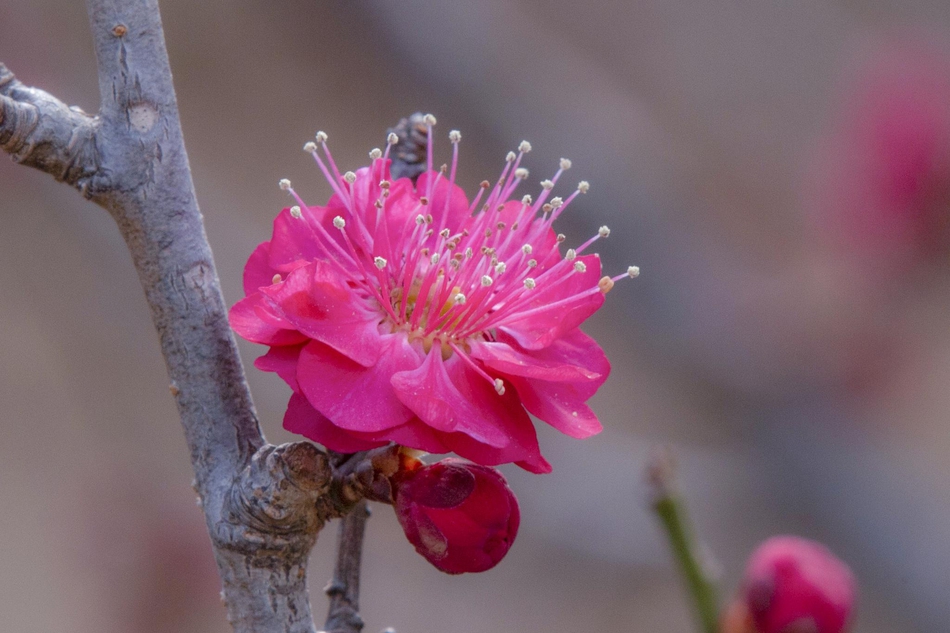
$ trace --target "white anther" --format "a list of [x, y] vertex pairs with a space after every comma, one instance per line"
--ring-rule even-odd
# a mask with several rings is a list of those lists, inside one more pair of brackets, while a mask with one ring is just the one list
[[324, 132], [322, 131], [318, 131], [315, 137], [317, 142], [323, 144], [321, 143], [325, 143], [328, 139], [328, 135]]
[[522, 203], [525, 205], [531, 205], [533, 201], [533, 199], [531, 195], [530, 194], [526, 194], [522, 199]]
[[533, 289], [536, 287], [536, 283], [535, 279], [529, 277], [525, 279], [523, 283], [525, 288], [531, 290], [529, 289]]
[[530, 259], [529, 261], [528, 259], [527, 265], [529, 268], [533, 268], [537, 266], [538, 262], [534, 259]]
[[389, 189], [391, 185], [390, 181], [386, 180], [381, 180], [379, 183], [380, 188], [383, 189]]
[[317, 147], [316, 143], [312, 141], [307, 141], [303, 147], [303, 151], [308, 153], [312, 153], [316, 151]]
[[505, 387], [503, 381], [499, 377], [494, 380], [494, 387], [498, 395], [504, 395], [505, 391]]
[[571, 261], [575, 259], [577, 254], [576, 253], [575, 249], [568, 249], [565, 254], [565, 259], [569, 261]]
[[490, 287], [493, 283], [493, 279], [489, 276], [484, 274], [481, 278], [481, 285], [485, 287]]
[[398, 143], [399, 139], [398, 135], [392, 132], [388, 134], [387, 139], [387, 144], [390, 145], [394, 145]]
[[599, 236], [605, 238], [609, 237], [610, 233], [610, 230], [608, 226], [604, 225], [599, 228], [598, 232]]
[[387, 264], [387, 260], [377, 255], [374, 259], [374, 263], [377, 268], [381, 270], [385, 268]]
[[431, 264], [432, 264], [434, 265], [438, 263], [440, 259], [440, 254], [436, 253], [431, 256], [430, 260]]
[[454, 297], [454, 300], [457, 305], [463, 305], [465, 304], [467, 299], [465, 295], [461, 293], [457, 293]]
[[564, 242], [566, 240], [566, 236], [563, 234], [558, 233], [556, 237], [556, 242], [560, 243]]
[[525, 140], [520, 143], [518, 147], [519, 151], [525, 153], [529, 153], [532, 149], [532, 145], [527, 141]]
[[553, 197], [550, 202], [551, 206], [555, 209], [556, 209], [562, 206], [564, 201], [561, 197]]
[[452, 130], [449, 134], [449, 139], [451, 143], [456, 144], [460, 142], [461, 138], [461, 134], [459, 130]]
[[378, 148], [373, 148], [369, 153], [370, 158], [374, 160], [378, 159], [382, 157], [382, 150]]
[[577, 189], [580, 193], [585, 194], [589, 191], [590, 186], [589, 182], [585, 181], [580, 181], [578, 184]]
[[282, 278], [280, 274], [275, 274], [272, 279], [272, 284], [276, 284], [281, 282]]
[[295, 205], [295, 206], [291, 207], [290, 210], [290, 215], [294, 218], [299, 220], [302, 216], [301, 207]]
[[431, 114], [426, 114], [424, 117], [424, 121], [427, 126], [435, 126], [437, 122], [437, 120], [435, 116]]
[[447, 228], [439, 232], [439, 234], [443, 239], [447, 239], [450, 235], [450, 230]]
[[627, 273], [630, 278], [635, 278], [639, 276], [640, 270], [638, 266], [628, 266]]
[[415, 221], [417, 225], [421, 225], [425, 223], [425, 216], [424, 216], [420, 214], [418, 216], [417, 214]]
[[340, 216], [333, 217], [333, 223], [336, 228], [341, 230], [345, 228], [346, 223], [344, 219]]
[[509, 151], [506, 156], [506, 162], [510, 162], [508, 163], [514, 162], [516, 158], [516, 154], [514, 152], [510, 151]]
[[466, 258], [472, 258], [473, 256], [474, 251], [471, 247], [467, 247], [464, 253]]
[[283, 190], [288, 192], [291, 188], [291, 181], [288, 179], [284, 178], [279, 181], [279, 187]]
[[354, 184], [357, 178], [355, 173], [351, 171], [347, 171], [343, 176], [344, 180], [350, 184]]
[[605, 294], [609, 292], [614, 286], [614, 281], [608, 276], [604, 276], [599, 280], [598, 285], [599, 289]]
[[582, 261], [575, 261], [574, 266], [574, 270], [577, 272], [581, 273], [586, 272], [586, 264]]
[[560, 161], [560, 168], [565, 171], [570, 169], [572, 166], [572, 161], [566, 158], [561, 158]]
[[525, 180], [529, 175], [529, 171], [525, 168], [517, 168], [514, 173], [515, 177], [521, 180]]
[[527, 244], [523, 245], [521, 251], [526, 255], [530, 255], [532, 252], [533, 248], [530, 244]]
[[506, 264], [503, 262], [499, 262], [499, 263], [495, 265], [495, 271], [498, 276], [506, 271]]
[[540, 182], [541, 185], [543, 189], [548, 190], [554, 189], [553, 188], [554, 184], [552, 180], [547, 179]]

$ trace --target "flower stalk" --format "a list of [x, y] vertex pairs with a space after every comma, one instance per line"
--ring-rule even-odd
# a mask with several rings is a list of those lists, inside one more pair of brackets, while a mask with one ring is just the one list
[[687, 590], [692, 600], [702, 633], [718, 633], [719, 626], [718, 588], [703, 560], [693, 527], [690, 522], [684, 501], [676, 489], [674, 464], [670, 452], [665, 450], [654, 456], [648, 467], [648, 480], [651, 488], [653, 509], [660, 521], [685, 582]]

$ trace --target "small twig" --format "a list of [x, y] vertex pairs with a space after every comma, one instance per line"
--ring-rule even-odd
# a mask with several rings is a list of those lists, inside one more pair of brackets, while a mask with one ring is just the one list
[[665, 531], [674, 555], [684, 576], [688, 590], [693, 600], [696, 613], [704, 633], [717, 633], [718, 629], [719, 615], [716, 584], [704, 565], [684, 503], [675, 486], [675, 470], [671, 454], [666, 449], [653, 457], [648, 467], [648, 477], [653, 496], [653, 508], [660, 520]]
[[370, 514], [366, 500], [361, 500], [341, 521], [339, 530], [337, 559], [333, 579], [325, 590], [330, 599], [330, 605], [325, 626], [326, 633], [359, 633], [365, 625], [359, 614], [359, 590], [362, 547], [366, 523]]

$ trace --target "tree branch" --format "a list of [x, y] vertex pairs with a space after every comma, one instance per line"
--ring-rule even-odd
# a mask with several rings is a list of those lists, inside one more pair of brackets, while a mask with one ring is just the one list
[[195, 489], [200, 497], [221, 577], [228, 615], [236, 633], [314, 633], [306, 580], [306, 562], [319, 530], [327, 519], [341, 515], [359, 500], [367, 480], [346, 472], [335, 475], [326, 455], [310, 443], [268, 446], [260, 430], [237, 351], [193, 187], [163, 35], [157, 0], [87, 0], [98, 65], [101, 102], [99, 116], [92, 117], [39, 90], [23, 86], [6, 68], [0, 65], [0, 146], [21, 163], [41, 170], [72, 185], [112, 214], [131, 252], [158, 335], [195, 471]]

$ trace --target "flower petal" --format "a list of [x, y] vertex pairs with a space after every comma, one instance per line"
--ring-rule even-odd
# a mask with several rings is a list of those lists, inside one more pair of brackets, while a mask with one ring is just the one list
[[466, 433], [457, 432], [444, 435], [444, 442], [450, 450], [472, 461], [489, 466], [512, 462], [532, 472], [550, 472], [551, 467], [541, 455], [535, 430], [514, 389], [508, 389], [503, 395], [499, 395], [492, 385], [460, 359], [454, 363], [445, 363], [452, 381], [464, 398], [475, 405], [483, 418], [504, 431], [510, 441], [503, 447], [496, 447], [480, 442]]
[[350, 432], [353, 436], [372, 441], [391, 441], [402, 446], [419, 450], [429, 453], [437, 454], [450, 452], [443, 440], [444, 434], [439, 433], [423, 422], [418, 417], [414, 417], [404, 424], [374, 433], [358, 432]]
[[500, 321], [499, 329], [511, 335], [523, 348], [537, 350], [547, 346], [578, 326], [601, 307], [605, 299], [604, 293], [599, 291], [584, 293], [596, 288], [601, 276], [600, 258], [594, 254], [576, 258], [585, 264], [585, 271], [572, 273], [566, 280], [547, 289], [540, 287], [536, 297], [526, 307]]
[[263, 242], [256, 247], [249, 258], [245, 266], [243, 276], [243, 284], [245, 295], [249, 296], [257, 292], [259, 288], [273, 284], [273, 277], [278, 271], [270, 266], [269, 262], [270, 248], [270, 242]]
[[482, 361], [487, 367], [509, 376], [519, 376], [557, 382], [597, 382], [598, 387], [609, 372], [609, 365], [600, 347], [589, 337], [576, 329], [566, 336], [556, 340], [550, 345], [539, 350], [522, 351], [516, 344], [512, 345], [501, 341], [479, 341], [471, 344], [471, 356]]
[[294, 392], [300, 391], [296, 373], [300, 353], [304, 344], [286, 346], [275, 346], [270, 348], [266, 354], [258, 358], [254, 362], [255, 367], [265, 372], [274, 372], [289, 385]]
[[414, 369], [422, 363], [421, 354], [410, 346], [403, 335], [389, 335], [381, 338], [381, 352], [377, 363], [369, 367], [363, 366], [318, 341], [309, 342], [301, 353], [297, 373], [301, 388], [311, 404], [337, 426], [353, 431], [366, 432], [377, 432], [403, 424], [413, 417], [413, 413], [399, 401], [389, 379], [397, 372]]
[[[279, 273], [288, 273], [299, 266], [316, 259], [321, 259], [325, 257], [325, 251], [314, 235], [313, 230], [303, 218], [296, 218], [291, 215], [289, 208], [285, 208], [274, 218], [272, 239], [269, 243], [268, 256], [268, 265]], [[307, 211], [313, 212], [314, 208]]]
[[458, 185], [450, 182], [445, 175], [438, 172], [433, 171], [421, 173], [416, 182], [416, 192], [421, 197], [428, 197], [429, 201], [425, 208], [427, 213], [433, 215], [433, 227], [446, 227], [454, 232], [461, 228], [462, 224], [470, 217], [468, 210], [469, 203], [466, 194]]
[[511, 381], [527, 410], [538, 418], [565, 434], [577, 438], [585, 438], [598, 433], [602, 430], [602, 426], [595, 414], [585, 403], [587, 395], [571, 383], [531, 380], [519, 377], [511, 377]]
[[260, 292], [255, 292], [233, 306], [229, 313], [229, 322], [232, 328], [242, 337], [252, 342], [268, 345], [291, 345], [300, 343], [308, 340], [306, 336], [296, 331], [290, 323], [283, 320], [275, 314]]
[[[479, 442], [500, 448], [508, 444], [510, 440], [499, 423], [504, 422], [484, 415], [484, 411], [461, 392], [449, 375], [439, 347], [435, 346], [426, 357], [421, 366], [413, 370], [394, 374], [391, 381], [399, 400], [408, 407], [426, 423], [439, 431], [446, 432], [457, 431], [468, 435]], [[464, 381], [471, 376], [459, 376], [456, 370], [456, 377]], [[454, 357], [453, 364], [464, 363], [461, 359]], [[480, 376], [474, 375], [475, 380], [483, 380]]]
[[517, 390], [526, 410], [570, 437], [583, 438], [601, 432], [602, 426], [594, 413], [585, 403], [605, 381], [610, 372], [610, 364], [602, 350], [592, 338], [576, 328], [543, 349], [522, 351], [511, 338], [500, 332], [498, 343], [473, 345], [472, 354], [476, 358], [488, 355], [485, 365], [507, 376]]
[[295, 392], [291, 397], [283, 421], [284, 428], [290, 432], [299, 434], [332, 450], [344, 453], [351, 453], [374, 448], [387, 444], [388, 440], [376, 441], [371, 441], [359, 438], [334, 425], [330, 420], [313, 408], [304, 396]]
[[368, 307], [363, 298], [356, 294], [331, 265], [320, 261], [316, 261], [291, 272], [284, 282], [262, 289], [262, 294], [273, 302], [275, 311], [286, 321], [308, 337], [326, 344], [342, 354], [364, 366], [372, 366], [380, 355], [381, 338], [378, 329], [379, 314]]

